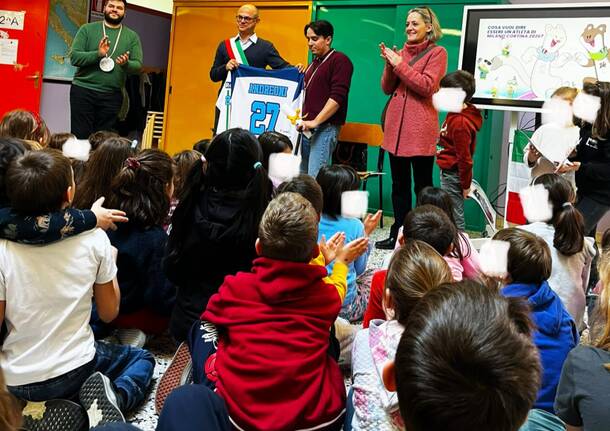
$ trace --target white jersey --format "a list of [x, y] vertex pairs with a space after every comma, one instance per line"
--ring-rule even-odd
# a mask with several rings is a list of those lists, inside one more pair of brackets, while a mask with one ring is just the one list
[[216, 133], [220, 133], [228, 129], [238, 127], [248, 130], [257, 136], [267, 131], [276, 131], [289, 137], [292, 142], [296, 145], [298, 134], [296, 123], [301, 117], [304, 89], [303, 83], [304, 75], [295, 68], [291, 67], [277, 70], [268, 70], [241, 65], [232, 74], [230, 71], [220, 93], [216, 105], [220, 112]]

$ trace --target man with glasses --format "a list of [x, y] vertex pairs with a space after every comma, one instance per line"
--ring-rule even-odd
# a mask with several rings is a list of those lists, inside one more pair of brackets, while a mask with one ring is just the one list
[[239, 64], [249, 65], [253, 67], [262, 68], [269, 66], [273, 69], [278, 69], [290, 66], [280, 55], [272, 43], [257, 36], [254, 29], [260, 20], [257, 7], [251, 4], [247, 4], [240, 7], [237, 12], [236, 19], [238, 31], [237, 35], [220, 43], [216, 51], [214, 62], [210, 71], [210, 77], [213, 82], [225, 81], [228, 72], [236, 69]]

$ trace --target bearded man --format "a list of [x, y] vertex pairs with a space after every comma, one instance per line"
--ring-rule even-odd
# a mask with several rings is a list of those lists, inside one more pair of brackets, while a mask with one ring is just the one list
[[87, 139], [91, 133], [98, 131], [116, 131], [117, 117], [123, 102], [123, 91], [127, 74], [138, 73], [142, 66], [143, 57], [141, 43], [138, 34], [122, 24], [127, 4], [127, 0], [107, 0], [104, 9], [104, 21], [85, 24], [80, 27], [74, 39], [71, 49], [70, 58], [72, 65], [77, 67], [70, 91], [71, 123], [71, 131], [78, 139]]

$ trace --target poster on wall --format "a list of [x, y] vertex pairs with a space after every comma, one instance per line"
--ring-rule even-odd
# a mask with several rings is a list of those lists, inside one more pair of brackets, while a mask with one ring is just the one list
[[72, 79], [76, 68], [71, 65], [69, 57], [70, 48], [74, 38], [80, 26], [88, 22], [89, 10], [89, 0], [51, 0], [50, 5], [49, 19], [45, 55], [44, 78], [47, 79], [68, 80]]
[[582, 88], [583, 79], [610, 81], [610, 61], [608, 48], [610, 41], [610, 5], [592, 5], [573, 5], [569, 7], [558, 5], [499, 6], [493, 7], [467, 7], [465, 11], [464, 29], [460, 59], [462, 68], [474, 74], [476, 82], [476, 90], [473, 101], [477, 105], [497, 109], [538, 110], [558, 87], [567, 86]]

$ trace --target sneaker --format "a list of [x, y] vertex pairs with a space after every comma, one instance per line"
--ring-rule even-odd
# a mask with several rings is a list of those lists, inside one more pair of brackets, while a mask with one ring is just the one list
[[117, 395], [110, 380], [100, 372], [95, 372], [84, 383], [79, 392], [79, 399], [81, 404], [87, 412], [90, 428], [112, 422], [125, 422], [125, 419], [118, 405]]
[[179, 346], [167, 369], [161, 378], [155, 396], [155, 410], [159, 415], [167, 397], [176, 387], [187, 384], [192, 383], [192, 362], [190, 352], [187, 344], [183, 341]]
[[118, 329], [115, 334], [120, 344], [124, 345], [128, 345], [132, 347], [139, 348], [143, 348], [147, 340], [146, 334], [142, 331], [134, 328], [135, 329]]
[[83, 408], [79, 405], [71, 401], [62, 399], [56, 399], [52, 400], [39, 402], [28, 401], [22, 412], [23, 422], [23, 428], [29, 431], [82, 431], [87, 429], [87, 417]]

